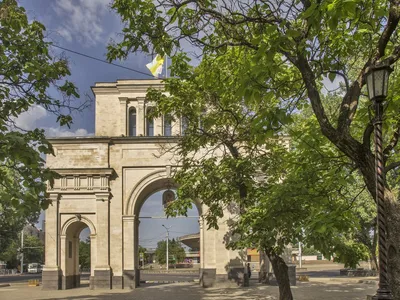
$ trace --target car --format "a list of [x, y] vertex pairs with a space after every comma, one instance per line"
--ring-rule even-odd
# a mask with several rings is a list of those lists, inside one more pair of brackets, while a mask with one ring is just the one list
[[29, 264], [28, 265], [28, 273], [41, 273], [42, 271], [42, 265], [39, 263], [31, 263]]

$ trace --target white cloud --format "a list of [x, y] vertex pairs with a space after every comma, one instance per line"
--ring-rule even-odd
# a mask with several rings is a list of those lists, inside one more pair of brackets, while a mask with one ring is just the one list
[[63, 36], [69, 43], [73, 40], [80, 43], [85, 46], [89, 47], [108, 41], [106, 40], [110, 35], [110, 28], [105, 27], [105, 19], [110, 19], [109, 8], [110, 0], [64, 0], [62, 1], [54, 1], [52, 7], [62, 24], [56, 29], [61, 36]]
[[49, 137], [67, 137], [78, 136], [80, 137], [85, 136], [89, 136], [93, 135], [92, 133], [88, 133], [86, 129], [81, 128], [74, 131], [67, 130], [63, 128], [59, 127], [46, 127], [48, 128], [44, 128], [46, 133], [46, 136]]
[[[22, 113], [14, 120], [16, 127], [25, 130], [31, 130], [39, 127], [38, 122], [49, 117], [49, 113], [42, 107], [37, 105], [33, 105], [26, 111]], [[81, 128], [74, 131], [68, 130], [64, 128], [58, 127], [52, 127], [40, 126], [40, 128], [45, 130], [46, 137], [57, 137], [80, 136], [89, 136], [94, 134], [88, 132], [86, 129]]]
[[38, 127], [36, 122], [44, 118], [48, 115], [46, 110], [42, 107], [37, 105], [33, 105], [26, 111], [20, 114], [15, 120], [15, 125], [20, 128], [24, 130], [30, 130], [30, 129]]

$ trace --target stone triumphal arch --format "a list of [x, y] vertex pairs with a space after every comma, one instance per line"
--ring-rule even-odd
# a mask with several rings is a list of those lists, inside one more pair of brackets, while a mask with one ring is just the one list
[[[47, 166], [56, 171], [60, 176], [48, 190], [50, 205], [46, 212], [46, 235], [45, 266], [43, 272], [43, 289], [66, 289], [79, 286], [79, 234], [86, 227], [90, 229], [91, 249], [91, 265], [90, 288], [135, 288], [139, 283], [140, 278], [138, 246], [138, 217], [141, 207], [150, 194], [163, 189], [171, 182], [171, 168], [175, 167], [176, 159], [170, 154], [159, 155], [160, 147], [174, 143], [184, 130], [185, 123], [178, 120], [173, 122], [168, 118], [147, 119], [146, 115], [154, 105], [146, 100], [146, 92], [149, 87], [164, 89], [160, 80], [119, 80], [113, 83], [97, 83], [92, 88], [96, 99], [95, 122], [95, 135], [91, 137], [67, 137], [51, 139], [55, 156], [47, 156]], [[228, 212], [220, 222], [219, 230], [207, 230], [200, 217], [200, 251], [201, 255], [200, 282], [203, 286], [209, 286], [220, 280], [236, 279], [243, 275], [242, 254], [237, 251], [227, 250], [223, 242], [227, 230], [226, 221], [230, 216]], [[200, 215], [208, 209], [196, 203]]]

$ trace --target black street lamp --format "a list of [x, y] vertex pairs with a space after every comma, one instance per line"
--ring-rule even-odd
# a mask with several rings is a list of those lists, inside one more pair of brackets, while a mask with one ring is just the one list
[[389, 76], [393, 70], [388, 64], [382, 64], [371, 67], [366, 74], [367, 87], [370, 100], [372, 101], [375, 107], [375, 117], [374, 121], [375, 135], [375, 155], [376, 177], [376, 192], [377, 216], [379, 243], [379, 287], [376, 294], [373, 298], [374, 300], [389, 299], [393, 299], [388, 283], [388, 257], [387, 236], [387, 232], [384, 202], [384, 191], [383, 156], [382, 120], [383, 110], [383, 103], [387, 97]]

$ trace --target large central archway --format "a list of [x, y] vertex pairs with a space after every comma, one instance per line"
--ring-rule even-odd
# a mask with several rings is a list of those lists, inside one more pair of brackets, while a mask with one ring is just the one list
[[[126, 214], [133, 216], [130, 218], [125, 216], [124, 229], [124, 233], [128, 235], [124, 237], [124, 258], [124, 267], [133, 267], [133, 271], [125, 268], [124, 276], [125, 280], [130, 279], [132, 287], [136, 287], [140, 285], [140, 272], [139, 249], [139, 217], [141, 209], [148, 198], [155, 193], [167, 189], [165, 188], [175, 189], [178, 187], [170, 177], [169, 174], [169, 170], [163, 169], [151, 173], [136, 184], [133, 188], [127, 203]], [[200, 245], [200, 253], [202, 253], [204, 238], [202, 222], [202, 208], [199, 201], [194, 201], [194, 205], [197, 209], [199, 217]], [[131, 240], [132, 246], [130, 247], [128, 238], [129, 232], [128, 226], [132, 226], [133, 239]], [[203, 258], [201, 261], [200, 270], [204, 269], [202, 264]], [[129, 252], [133, 253], [131, 256]], [[125, 261], [126, 258], [129, 261]]]

